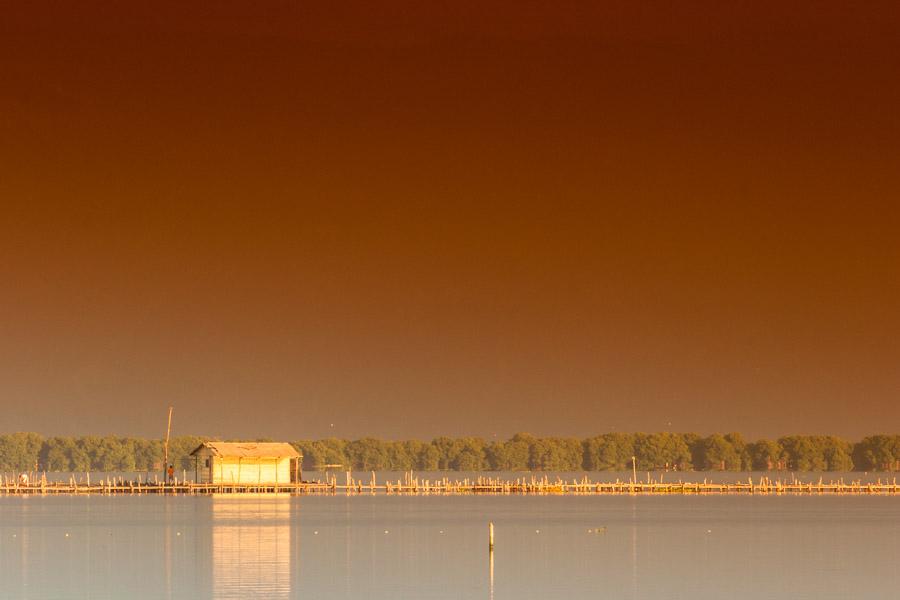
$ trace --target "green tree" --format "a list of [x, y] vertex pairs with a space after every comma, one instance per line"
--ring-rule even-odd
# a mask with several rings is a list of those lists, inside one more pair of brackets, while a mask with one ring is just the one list
[[[704, 438], [694, 433], [663, 433], [647, 434], [609, 433], [580, 440], [569, 438], [538, 438], [526, 433], [518, 433], [508, 440], [486, 443], [482, 438], [470, 437], [461, 438], [439, 437], [428, 443], [415, 440], [389, 441], [367, 438], [350, 442], [341, 439], [301, 440], [292, 443], [304, 457], [304, 468], [311, 469], [327, 464], [366, 470], [529, 470], [563, 471], [598, 470], [630, 470], [632, 456], [636, 456], [640, 470], [671, 468], [687, 469], [694, 465], [701, 469], [760, 470], [787, 468], [799, 471], [824, 470], [900, 470], [900, 435], [871, 435], [854, 444], [835, 436], [786, 436], [776, 441], [762, 439], [748, 444], [739, 433], [714, 434]], [[38, 433], [0, 434], [0, 468], [9, 471], [23, 471], [35, 468], [55, 471], [125, 471], [162, 469], [163, 444], [161, 440], [111, 436], [53, 437], [44, 440]], [[169, 458], [178, 470], [193, 470], [194, 461], [190, 454], [207, 437], [179, 436], [170, 441]]]
[[504, 447], [506, 459], [504, 470], [517, 471], [526, 471], [530, 469], [531, 446], [534, 441], [534, 437], [526, 433], [517, 433], [509, 440], [504, 443]]
[[689, 450], [691, 457], [691, 464], [698, 468], [705, 462], [705, 454], [706, 450], [705, 445], [705, 438], [696, 433], [683, 433], [681, 436]]
[[13, 471], [33, 471], [38, 464], [44, 440], [39, 434], [28, 432], [19, 432], [15, 433], [0, 435], [0, 470]]
[[579, 440], [570, 438], [533, 438], [530, 448], [529, 462], [532, 469], [546, 471], [581, 471], [584, 454], [583, 445]]
[[895, 470], [899, 468], [900, 454], [900, 436], [879, 434], [865, 437], [852, 448], [852, 457], [855, 469], [867, 471], [888, 470]]
[[417, 461], [418, 469], [426, 471], [438, 471], [441, 458], [440, 451], [437, 447], [430, 443], [423, 445], [419, 451]]
[[455, 442], [453, 438], [444, 436], [433, 439], [431, 445], [435, 448], [437, 456], [437, 470], [448, 470], [452, 469], [451, 463], [454, 454]]
[[82, 437], [74, 438], [72, 446], [69, 449], [70, 468], [74, 471], [81, 472], [86, 472], [92, 470], [91, 456], [88, 450], [89, 443]]
[[724, 470], [737, 471], [742, 468], [742, 456], [734, 444], [729, 441], [726, 437], [719, 434], [713, 434], [703, 440], [700, 467], [705, 470]]
[[779, 443], [775, 441], [766, 439], [761, 439], [749, 445], [747, 449], [750, 457], [751, 465], [751, 469], [759, 471], [764, 471], [778, 469], [783, 459], [783, 450]]
[[423, 454], [430, 445], [422, 441], [413, 439], [414, 440], [407, 440], [397, 443], [402, 445], [405, 453], [409, 458], [409, 465], [408, 469], [413, 470], [424, 470], [422, 460]]
[[824, 456], [824, 449], [820, 439], [815, 436], [792, 435], [780, 438], [779, 443], [784, 450], [788, 468], [792, 470], [803, 471], [823, 471], [827, 469], [827, 463]]
[[369, 471], [374, 470], [384, 470], [389, 467], [390, 463], [389, 455], [386, 445], [383, 441], [373, 438], [364, 438], [350, 442], [347, 448], [347, 455], [352, 469], [357, 470]]
[[635, 434], [635, 455], [637, 459], [637, 468], [641, 470], [650, 470], [676, 467], [680, 470], [686, 470], [691, 468], [691, 455], [690, 450], [681, 435], [664, 432], [651, 434], [641, 433]]
[[464, 437], [455, 441], [452, 451], [450, 465], [451, 469], [462, 471], [480, 471], [484, 469], [485, 465], [485, 443], [483, 439], [471, 437]]
[[336, 464], [343, 465], [344, 468], [350, 468], [350, 461], [348, 453], [349, 441], [333, 438], [328, 438], [316, 442], [316, 446], [321, 456], [321, 460], [318, 464]]
[[72, 449], [74, 446], [74, 440], [69, 437], [53, 437], [44, 441], [40, 454], [40, 464], [42, 468], [51, 471], [71, 471], [72, 467], [70, 459]]
[[334, 438], [319, 440], [305, 440], [294, 442], [294, 446], [303, 457], [302, 462], [304, 469], [313, 471], [321, 469], [326, 465], [341, 465], [341, 469], [351, 468], [350, 461], [346, 452], [350, 442]]
[[852, 444], [840, 438], [833, 436], [824, 436], [821, 443], [823, 450], [823, 454], [827, 471], [848, 471], [853, 469], [852, 452]]
[[740, 464], [737, 470], [750, 470], [752, 467], [748, 444], [740, 433], [736, 432], [732, 432], [724, 435], [724, 439], [733, 447], [736, 453], [740, 458]]
[[388, 466], [388, 470], [399, 471], [408, 471], [416, 468], [416, 456], [409, 453], [409, 447], [406, 442], [400, 441], [392, 441], [386, 443], [386, 447]]
[[500, 471], [509, 470], [507, 466], [509, 462], [507, 451], [507, 444], [502, 441], [492, 441], [485, 446], [485, 461], [487, 469], [493, 471]]
[[107, 436], [102, 438], [92, 440], [93, 455], [92, 460], [92, 466], [94, 470], [105, 472], [122, 471], [135, 471], [135, 451], [134, 442], [128, 438], [120, 438], [113, 436]]
[[162, 469], [163, 457], [163, 443], [161, 440], [147, 439], [137, 439], [133, 441], [135, 469], [145, 471], [158, 471]]
[[585, 470], [600, 471], [623, 471], [631, 468], [631, 458], [634, 454], [634, 436], [626, 433], [609, 433], [584, 440], [584, 457], [583, 462]]

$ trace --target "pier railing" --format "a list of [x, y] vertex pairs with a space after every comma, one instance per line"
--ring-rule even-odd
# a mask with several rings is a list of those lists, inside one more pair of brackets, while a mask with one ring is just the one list
[[699, 482], [649, 480], [635, 481], [593, 482], [586, 476], [580, 479], [565, 479], [533, 476], [510, 479], [483, 477], [459, 479], [423, 479], [408, 471], [401, 480], [377, 482], [374, 472], [369, 480], [356, 479], [348, 472], [339, 484], [337, 476], [327, 473], [324, 480], [304, 481], [296, 483], [196, 483], [177, 479], [171, 482], [128, 480], [123, 477], [107, 478], [91, 482], [90, 477], [78, 480], [73, 476], [67, 481], [48, 481], [45, 475], [22, 482], [14, 477], [1, 477], [0, 494], [8, 495], [89, 494], [168, 494], [189, 495], [212, 494], [236, 494], [353, 495], [369, 494], [394, 495], [469, 495], [473, 494], [516, 495], [899, 495], [900, 491], [896, 478], [872, 482], [833, 480], [804, 481], [794, 478], [786, 480], [763, 477], [727, 483], [705, 481]]

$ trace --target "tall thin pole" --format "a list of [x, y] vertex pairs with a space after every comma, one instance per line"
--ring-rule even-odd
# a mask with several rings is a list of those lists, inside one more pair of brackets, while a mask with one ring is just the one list
[[636, 457], [632, 455], [633, 471], [633, 478], [631, 482], [636, 483]]
[[489, 599], [493, 600], [494, 596], [494, 525], [492, 521], [489, 524]]
[[166, 436], [164, 446], [164, 468], [163, 472], [164, 478], [164, 482], [168, 483], [168, 472], [169, 458], [168, 451], [171, 427], [173, 408], [174, 407], [170, 406], [168, 412], [168, 419]]

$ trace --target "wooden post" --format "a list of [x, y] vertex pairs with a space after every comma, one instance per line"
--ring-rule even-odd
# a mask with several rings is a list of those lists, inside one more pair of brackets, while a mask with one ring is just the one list
[[169, 405], [168, 415], [168, 419], [166, 436], [164, 446], [164, 464], [163, 466], [164, 482], [168, 482], [168, 468], [169, 462], [168, 449], [170, 437], [171, 423], [172, 419], [173, 407]]
[[632, 455], [633, 471], [633, 477], [632, 482], [636, 484], [636, 457]]

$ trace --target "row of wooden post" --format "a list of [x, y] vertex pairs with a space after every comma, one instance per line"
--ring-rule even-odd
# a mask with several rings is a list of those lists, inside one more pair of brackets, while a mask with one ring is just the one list
[[411, 472], [405, 473], [402, 479], [378, 483], [374, 471], [367, 482], [355, 479], [350, 472], [346, 472], [344, 484], [339, 485], [334, 474], [326, 473], [324, 481], [243, 484], [234, 482], [206, 483], [188, 482], [183, 470], [183, 480], [164, 484], [154, 474], [154, 480], [145, 482], [139, 474], [136, 481], [120, 477], [100, 479], [99, 485], [93, 485], [89, 472], [79, 482], [73, 474], [67, 482], [48, 482], [45, 474], [30, 476], [26, 484], [16, 476], [1, 476], [0, 492], [11, 493], [175, 493], [281, 492], [316, 494], [374, 494], [378, 493], [397, 494], [568, 494], [591, 495], [630, 494], [746, 494], [773, 495], [796, 494], [900, 495], [900, 488], [896, 480], [865, 483], [859, 480], [847, 482], [842, 479], [826, 483], [821, 477], [817, 482], [803, 482], [793, 478], [787, 481], [773, 480], [763, 476], [756, 482], [749, 478], [742, 482], [725, 483], [701, 482], [667, 482], [648, 479], [647, 483], [634, 481], [594, 482], [585, 477], [568, 481], [532, 476], [508, 480], [486, 477], [450, 481], [447, 477], [437, 480], [420, 479]]

